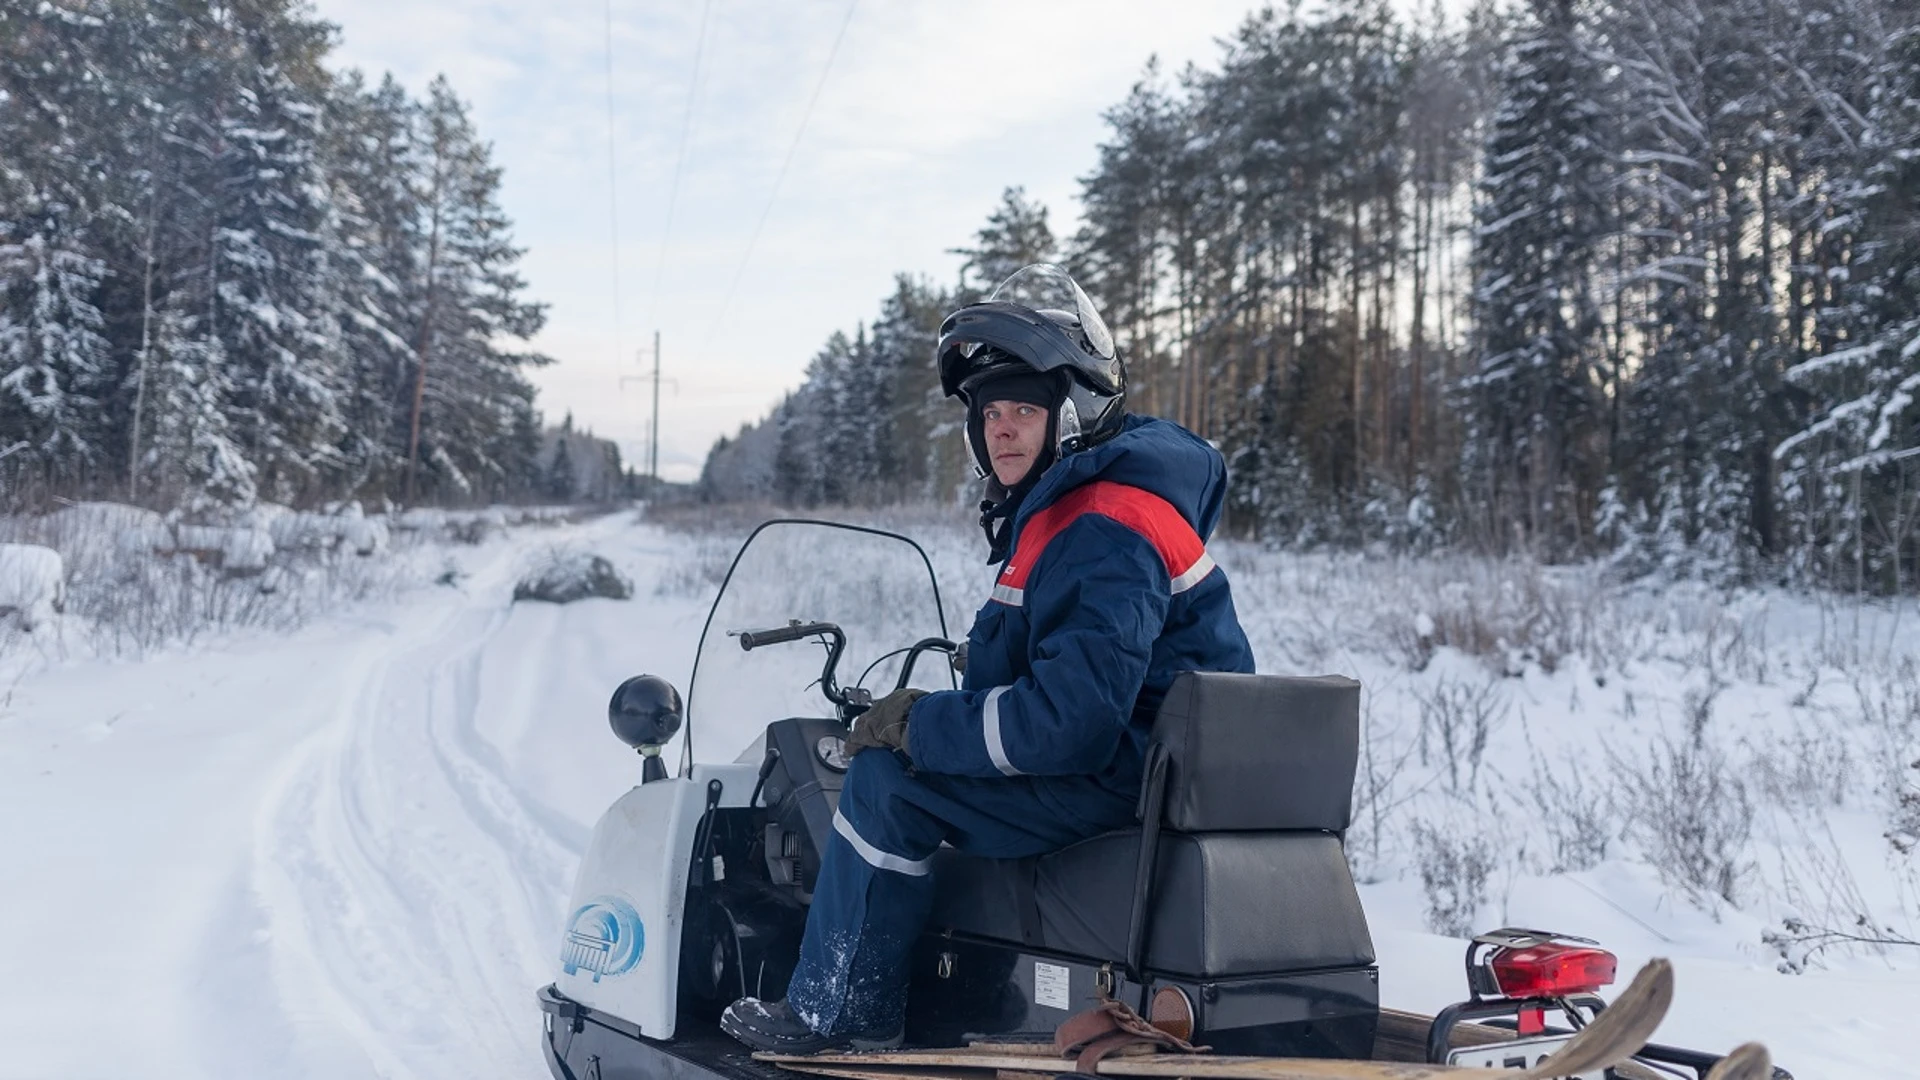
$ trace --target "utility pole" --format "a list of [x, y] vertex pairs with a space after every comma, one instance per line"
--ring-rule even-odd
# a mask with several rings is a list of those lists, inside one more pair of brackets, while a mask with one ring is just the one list
[[646, 472], [649, 496], [653, 495], [659, 483], [658, 464], [659, 460], [660, 396], [663, 382], [672, 385], [677, 393], [677, 381], [662, 377], [660, 332], [655, 330], [653, 346], [653, 366], [651, 371], [635, 376], [622, 376], [619, 381], [622, 391], [629, 382], [650, 382], [652, 390], [651, 419], [648, 434], [646, 457]]
[[656, 329], [654, 337], [654, 363], [652, 375], [652, 417], [650, 427], [649, 468], [649, 492], [654, 493], [658, 485], [659, 412], [661, 367], [660, 332]]

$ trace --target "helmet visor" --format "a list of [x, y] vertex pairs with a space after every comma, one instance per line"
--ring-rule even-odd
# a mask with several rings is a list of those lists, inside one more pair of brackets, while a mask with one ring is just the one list
[[988, 298], [988, 302], [1004, 302], [1028, 308], [1065, 327], [1076, 327], [1088, 351], [1102, 359], [1112, 360], [1116, 353], [1111, 333], [1088, 296], [1060, 266], [1048, 263], [1038, 263], [1024, 267], [1004, 280]]

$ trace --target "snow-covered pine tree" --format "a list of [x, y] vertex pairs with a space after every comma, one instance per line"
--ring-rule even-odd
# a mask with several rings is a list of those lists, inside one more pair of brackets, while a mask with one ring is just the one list
[[554, 451], [546, 473], [541, 495], [557, 503], [571, 503], [578, 495], [575, 466], [570, 448], [570, 430], [563, 430], [554, 441]]
[[257, 497], [256, 468], [233, 433], [227, 408], [234, 392], [230, 379], [232, 370], [218, 336], [201, 332], [199, 317], [168, 307], [158, 312], [151, 332], [150, 355], [145, 368], [151, 420], [137, 465], [154, 495], [193, 509], [205, 505], [246, 505]]
[[816, 400], [821, 390], [809, 381], [781, 401], [767, 421], [774, 433], [775, 446], [772, 465], [772, 489], [775, 499], [784, 506], [816, 506], [822, 499], [819, 417]]
[[411, 288], [420, 314], [413, 331], [414, 361], [408, 435], [407, 497], [499, 499], [527, 489], [537, 477], [538, 427], [532, 388], [520, 369], [550, 361], [536, 354], [504, 351], [497, 343], [502, 338], [528, 339], [544, 324], [544, 307], [521, 299], [525, 284], [514, 268], [522, 251], [511, 244], [510, 223], [497, 204], [500, 170], [491, 163], [489, 147], [475, 135], [466, 108], [443, 77], [433, 81], [420, 116], [417, 143], [424, 167], [420, 197], [426, 250]]
[[1826, 350], [1789, 370], [1789, 380], [1813, 396], [1814, 411], [1803, 429], [1782, 440], [1774, 455], [1783, 463], [1787, 485], [1815, 516], [1807, 524], [1806, 542], [1830, 581], [1864, 589], [1909, 589], [1920, 576], [1920, 314], [1920, 126], [1920, 17], [1895, 5], [1847, 4], [1852, 20], [1850, 41], [1864, 44], [1869, 61], [1860, 93], [1846, 94], [1844, 86], [1826, 86], [1840, 124], [1852, 119], [1830, 160], [1832, 212], [1828, 233], [1845, 239], [1845, 259], [1827, 273], [1839, 284], [1819, 319]]
[[102, 63], [103, 4], [0, 10], [0, 148], [0, 262], [0, 448], [13, 450], [9, 471], [55, 493], [96, 486], [107, 468], [109, 431], [103, 408], [109, 377], [109, 348], [98, 293], [107, 272], [98, 217], [108, 194], [99, 183], [105, 139], [101, 135], [114, 94], [105, 87]]
[[890, 443], [879, 454], [884, 497], [948, 501], [970, 472], [969, 459], [959, 436], [959, 411], [941, 391], [933, 362], [939, 326], [954, 304], [950, 295], [924, 279], [903, 274], [896, 277], [894, 292], [885, 299], [871, 329], [870, 345], [873, 377], [889, 387], [883, 403]]
[[92, 301], [105, 270], [69, 217], [74, 208], [55, 201], [43, 201], [32, 219], [0, 224], [0, 433], [0, 442], [22, 441], [52, 487], [72, 489], [103, 462], [101, 400], [107, 360], [102, 317]]
[[949, 253], [965, 256], [960, 272], [963, 300], [983, 296], [1020, 268], [1031, 263], [1052, 261], [1057, 255], [1057, 243], [1048, 221], [1048, 211], [1045, 206], [1028, 198], [1023, 187], [1014, 186], [1004, 189], [1000, 202], [976, 235], [975, 247], [954, 249]]
[[1527, 19], [1501, 76], [1501, 98], [1486, 144], [1474, 259], [1477, 368], [1465, 382], [1470, 414], [1466, 456], [1467, 506], [1478, 509], [1481, 539], [1497, 548], [1521, 542], [1553, 555], [1576, 551], [1590, 538], [1592, 517], [1605, 477], [1604, 416], [1597, 336], [1601, 319], [1594, 279], [1600, 242], [1610, 229], [1612, 167], [1608, 144], [1605, 74], [1591, 51], [1585, 0], [1531, 0]]
[[420, 319], [410, 285], [419, 279], [419, 263], [424, 251], [415, 186], [421, 170], [414, 144], [416, 108], [391, 75], [370, 91], [357, 71], [340, 76], [333, 91], [323, 146], [330, 197], [322, 233], [328, 269], [326, 302], [339, 328], [347, 388], [341, 407], [345, 430], [340, 449], [347, 490], [394, 493], [406, 460], [411, 380], [416, 358], [410, 336]]
[[1081, 284], [1105, 303], [1102, 312], [1129, 362], [1130, 406], [1154, 415], [1177, 416], [1180, 410], [1179, 360], [1183, 344], [1176, 289], [1168, 282], [1186, 208], [1177, 193], [1188, 121], [1181, 106], [1164, 85], [1157, 61], [1151, 60], [1126, 99], [1103, 115], [1111, 134], [1099, 147], [1097, 168], [1081, 181], [1082, 230], [1073, 238], [1069, 259]]
[[836, 330], [807, 368], [807, 395], [796, 395], [796, 407], [804, 406], [808, 413], [805, 424], [795, 428], [796, 434], [805, 431], [810, 444], [803, 459], [807, 464], [803, 501], [807, 504], [847, 505], [860, 500], [860, 485], [866, 471], [862, 458], [868, 427], [873, 421], [859, 412], [857, 355], [854, 342]]
[[[1727, 478], [1707, 475], [1703, 415], [1720, 406], [1723, 389], [1704, 355], [1716, 338], [1708, 320], [1713, 150], [1706, 98], [1709, 88], [1702, 49], [1707, 17], [1698, 5], [1623, 0], [1611, 11], [1613, 56], [1622, 71], [1616, 209], [1623, 226], [1604, 258], [1611, 291], [1623, 302], [1610, 328], [1616, 339], [1638, 338], [1639, 365], [1616, 402], [1622, 418], [1614, 498], [1623, 500], [1642, 535], [1632, 538], [1661, 563], [1680, 570], [1692, 558], [1695, 541], [1728, 539], [1723, 505], [1715, 505]], [[1723, 544], [1707, 555], [1709, 562], [1724, 562], [1730, 553]]]
[[322, 105], [307, 88], [294, 84], [286, 65], [314, 65], [325, 38], [315, 40], [303, 27], [269, 8], [256, 24], [237, 17], [232, 32], [234, 83], [208, 119], [218, 154], [212, 164], [214, 325], [228, 361], [235, 366], [229, 422], [256, 469], [262, 494], [280, 503], [308, 499], [332, 487], [343, 465], [337, 449], [345, 433], [346, 357], [325, 291], [326, 265], [321, 230], [330, 207], [318, 157]]

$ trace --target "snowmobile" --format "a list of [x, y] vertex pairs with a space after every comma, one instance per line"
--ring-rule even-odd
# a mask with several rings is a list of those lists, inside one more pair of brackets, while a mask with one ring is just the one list
[[[1343, 848], [1358, 750], [1359, 685], [1346, 678], [1187, 673], [1176, 681], [1156, 719], [1136, 825], [1036, 858], [997, 861], [943, 849], [935, 856], [936, 908], [912, 960], [906, 1031], [908, 1047], [1034, 1046], [1095, 1002], [1122, 1001], [1158, 1027], [1238, 1061], [1408, 1062], [1530, 1069], [1605, 1014], [1596, 990], [1614, 980], [1614, 958], [1589, 941], [1524, 930], [1498, 930], [1468, 946], [1469, 998], [1433, 1017], [1381, 1008], [1373, 943]], [[707, 616], [685, 699], [657, 676], [634, 676], [615, 690], [608, 715], [618, 737], [642, 756], [642, 782], [618, 798], [597, 824], [577, 875], [554, 982], [538, 992], [544, 1056], [555, 1080], [769, 1080], [788, 1075], [720, 1032], [718, 1013], [739, 996], [784, 997], [848, 761], [841, 738], [881, 687], [953, 688], [952, 641], [932, 560], [908, 537], [850, 524], [781, 518], [758, 526], [733, 558]], [[1748, 1062], [1650, 1044], [1641, 1033], [1607, 1077], [1736, 1076]], [[694, 736], [751, 741], [731, 763], [695, 758]], [[813, 1069], [835, 1075], [955, 1075], [869, 1067], [834, 1073], [831, 1061]], [[1037, 1063], [1036, 1074], [1072, 1072], [1073, 1061]], [[662, 756], [677, 736], [680, 764], [671, 777]]]

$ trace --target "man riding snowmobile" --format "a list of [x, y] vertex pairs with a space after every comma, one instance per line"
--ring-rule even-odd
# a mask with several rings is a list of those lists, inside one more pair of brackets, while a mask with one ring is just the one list
[[907, 688], [882, 698], [857, 720], [846, 747], [853, 754], [809, 912], [800, 957], [784, 1001], [741, 998], [723, 1013], [722, 1028], [755, 1049], [791, 1052], [898, 1044], [903, 1030], [908, 953], [934, 901], [929, 859], [943, 842], [968, 853], [1004, 858], [1039, 855], [1133, 822], [1148, 733], [1167, 689], [1179, 671], [1253, 671], [1252, 657], [1224, 575], [1204, 550], [1225, 496], [1225, 462], [1209, 444], [1170, 421], [1125, 414], [1125, 372], [1108, 331], [1084, 293], [1060, 268], [1042, 264], [1019, 271], [985, 301], [957, 310], [944, 321], [936, 355], [944, 392], [965, 402], [968, 445], [988, 488], [981, 519], [999, 575], [968, 636], [963, 689], [928, 693]]

